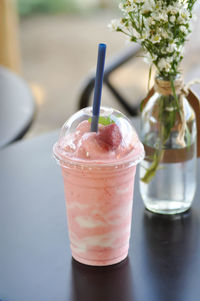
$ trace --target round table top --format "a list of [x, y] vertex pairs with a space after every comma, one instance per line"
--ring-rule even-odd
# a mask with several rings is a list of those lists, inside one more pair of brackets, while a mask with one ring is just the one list
[[[171, 216], [162, 216], [145, 211], [140, 195], [138, 174], [136, 177], [133, 207], [132, 232], [128, 259], [119, 264], [107, 267], [90, 267], [77, 263], [71, 256], [67, 228], [63, 182], [60, 169], [52, 157], [52, 146], [58, 137], [58, 131], [46, 135], [14, 144], [0, 151], [0, 275], [0, 300], [17, 301], [126, 301], [194, 301], [199, 300], [200, 290], [200, 208], [199, 199], [200, 191], [198, 187], [194, 202], [191, 210], [182, 214]], [[200, 167], [200, 159], [197, 166]]]
[[32, 95], [28, 86], [24, 80], [16, 74], [3, 67], [0, 67], [0, 148], [1, 148], [21, 138], [25, 134], [32, 122], [35, 110], [35, 107]]

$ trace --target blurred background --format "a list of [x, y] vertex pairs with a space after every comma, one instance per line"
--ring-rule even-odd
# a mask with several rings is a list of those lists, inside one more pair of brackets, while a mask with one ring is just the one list
[[[37, 111], [34, 122], [25, 137], [31, 137], [60, 127], [69, 116], [78, 109], [78, 101], [84, 81], [96, 65], [97, 47], [99, 42], [107, 43], [107, 63], [114, 56], [131, 46], [127, 44], [124, 36], [119, 33], [110, 32], [107, 27], [110, 20], [120, 15], [118, 8], [119, 0], [13, 0], [0, 0], [0, 15], [6, 12], [7, 31], [6, 35], [8, 46], [6, 54], [0, 55], [0, 63], [18, 73], [26, 80], [34, 95]], [[113, 73], [112, 80], [126, 96], [131, 103], [140, 102], [147, 92], [148, 74], [148, 66], [138, 57], [132, 61], [127, 63], [121, 68]], [[199, 9], [197, 6], [196, 13], [198, 18], [191, 39], [191, 43], [187, 45], [185, 59], [183, 64], [186, 81], [195, 77], [200, 77], [200, 45], [199, 32], [200, 28]], [[104, 87], [102, 101], [103, 105], [110, 105], [121, 109], [109, 91]]]

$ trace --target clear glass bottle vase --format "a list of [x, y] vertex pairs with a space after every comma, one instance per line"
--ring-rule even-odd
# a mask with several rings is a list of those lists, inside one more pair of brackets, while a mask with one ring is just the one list
[[197, 134], [196, 129], [196, 120], [194, 111], [186, 98], [182, 92], [180, 81], [174, 81], [173, 85], [174, 89], [171, 88], [171, 83], [162, 78], [156, 77], [155, 93], [150, 97], [143, 109], [141, 117], [141, 139], [144, 145], [146, 154], [145, 158], [140, 167], [140, 192], [146, 208], [153, 212], [163, 214], [174, 214], [183, 212], [190, 208], [193, 200], [196, 188], [196, 138]]

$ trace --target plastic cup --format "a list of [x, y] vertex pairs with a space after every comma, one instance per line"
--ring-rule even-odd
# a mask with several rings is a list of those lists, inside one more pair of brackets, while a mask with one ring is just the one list
[[[73, 115], [64, 125], [62, 129], [59, 141], [54, 146], [54, 156], [61, 167], [64, 181], [64, 186], [66, 201], [68, 227], [71, 249], [73, 258], [82, 263], [95, 266], [103, 266], [115, 264], [125, 259], [128, 255], [129, 243], [131, 228], [134, 182], [136, 166], [144, 157], [144, 149], [128, 119], [120, 112], [112, 109], [104, 108], [101, 109], [101, 116], [108, 117], [116, 121], [123, 134], [123, 142], [131, 151], [125, 156], [112, 158], [111, 160], [99, 158], [91, 159], [83, 159], [66, 156], [63, 146], [63, 141], [70, 140], [78, 124], [84, 120], [90, 119], [92, 108], [86, 108]], [[133, 149], [129, 147], [134, 140], [136, 142]]]

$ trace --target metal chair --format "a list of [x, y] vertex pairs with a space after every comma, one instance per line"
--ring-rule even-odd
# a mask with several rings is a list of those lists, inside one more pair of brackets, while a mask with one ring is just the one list
[[22, 138], [28, 130], [32, 123], [34, 118], [35, 112], [35, 105], [33, 97], [29, 88], [25, 81], [20, 77], [7, 69], [3, 67], [0, 67], [0, 149], [11, 143], [16, 141]]
[[[125, 51], [124, 51], [115, 57], [109, 62], [106, 64], [104, 74], [104, 83], [108, 88], [110, 91], [114, 96], [116, 100], [126, 111], [130, 116], [137, 116], [138, 114], [139, 109], [139, 105], [130, 105], [126, 99], [124, 97], [118, 90], [111, 82], [110, 80], [110, 76], [113, 72], [119, 68], [127, 62], [132, 59], [134, 59], [139, 52], [141, 47], [137, 46], [133, 47], [135, 48], [132, 47]], [[95, 71], [93, 71], [87, 78], [84, 82], [83, 85], [82, 91], [80, 94], [78, 105], [78, 108], [81, 109], [89, 105], [89, 103], [90, 97], [94, 87], [95, 81]]]

